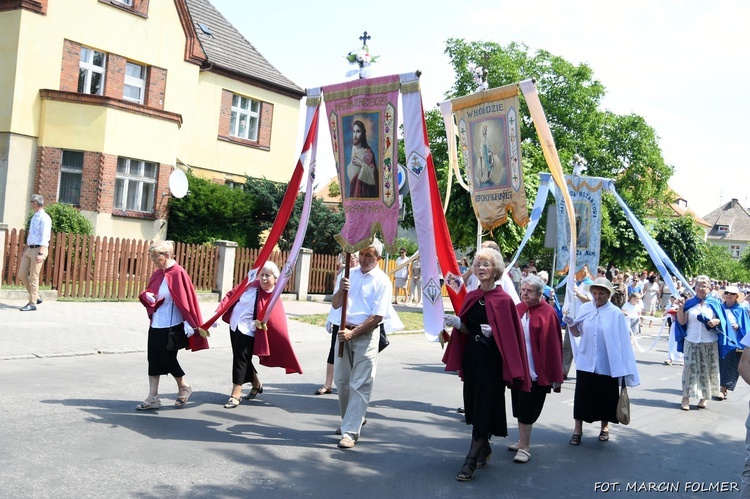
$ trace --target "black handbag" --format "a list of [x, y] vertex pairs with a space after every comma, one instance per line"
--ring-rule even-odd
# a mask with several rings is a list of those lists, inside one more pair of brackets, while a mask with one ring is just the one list
[[189, 340], [185, 333], [183, 328], [173, 331], [168, 332], [168, 338], [166, 350], [170, 351], [177, 351], [181, 349], [187, 349], [189, 346]]
[[384, 324], [380, 324], [379, 327], [379, 343], [378, 352], [382, 352], [390, 343], [385, 332]]

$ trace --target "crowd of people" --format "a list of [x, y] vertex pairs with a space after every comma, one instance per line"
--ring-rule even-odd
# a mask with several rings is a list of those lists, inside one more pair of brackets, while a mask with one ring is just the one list
[[[698, 399], [697, 408], [705, 408], [710, 399], [726, 400], [740, 377], [750, 379], [750, 357], [743, 354], [743, 347], [750, 344], [748, 304], [738, 286], [713, 282], [706, 276], [698, 276], [685, 284], [675, 281], [678, 296], [656, 276], [599, 268], [595, 279], [588, 274], [576, 282], [573, 306], [562, 315], [547, 273], [527, 264], [507, 273], [498, 245], [490, 241], [482, 245], [463, 275], [468, 292], [457, 315], [445, 314], [444, 325], [452, 332], [443, 358], [447, 371], [455, 371], [462, 377], [465, 422], [472, 427], [468, 453], [455, 479], [471, 481], [477, 468], [486, 467], [492, 454], [491, 438], [509, 435], [505, 391], [510, 390], [511, 411], [518, 424], [518, 440], [507, 446], [517, 464], [531, 460], [531, 432], [544, 407], [547, 394], [560, 391], [574, 358], [576, 371], [571, 446], [581, 445], [585, 423], [599, 423], [597, 441], [608, 442], [611, 425], [619, 423], [617, 410], [621, 387], [639, 386], [640, 381], [633, 348], [633, 338], [640, 333], [644, 317], [670, 324], [669, 357], [665, 364], [683, 364], [680, 410], [690, 411], [690, 399]], [[349, 450], [359, 442], [373, 388], [379, 352], [386, 332], [404, 328], [394, 309], [394, 287], [390, 277], [380, 268], [383, 246], [376, 238], [371, 245], [349, 257], [348, 275], [342, 258], [326, 329], [331, 333], [324, 384], [315, 393], [322, 396], [337, 391], [341, 420], [338, 447]], [[136, 409], [142, 411], [160, 409], [159, 382], [162, 375], [171, 374], [177, 383], [176, 407], [185, 407], [193, 392], [176, 357], [180, 349], [201, 350], [209, 346], [194, 288], [185, 270], [175, 261], [172, 242], [153, 243], [148, 252], [156, 268], [140, 298], [150, 320], [147, 349], [149, 393]], [[286, 317], [281, 300], [267, 310], [280, 272], [276, 265], [269, 262], [223, 298], [216, 313], [228, 324], [232, 347], [231, 390], [224, 408], [233, 409], [264, 392], [253, 356], [265, 367], [283, 367], [287, 374], [302, 372], [289, 337]], [[396, 294], [406, 280], [422, 277], [417, 259], [409, 260], [404, 249], [397, 264], [409, 271], [396, 276]], [[249, 383], [250, 389], [243, 398], [242, 388]], [[750, 484], [750, 458], [746, 469]]]

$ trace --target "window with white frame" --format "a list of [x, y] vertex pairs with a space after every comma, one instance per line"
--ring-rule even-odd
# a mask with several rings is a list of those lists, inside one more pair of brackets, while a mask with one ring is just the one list
[[230, 126], [230, 135], [254, 141], [258, 141], [258, 130], [260, 103], [254, 100], [234, 94], [232, 98], [232, 102]]
[[105, 54], [86, 47], [81, 47], [81, 57], [79, 65], [78, 93], [82, 93], [99, 95], [103, 95], [106, 56]]
[[738, 259], [741, 257], [741, 249], [740, 245], [730, 245], [730, 253], [733, 258]]
[[130, 62], [126, 62], [126, 70], [124, 82], [123, 96], [124, 100], [143, 104], [145, 91], [145, 69], [143, 66]]
[[153, 212], [155, 195], [157, 171], [157, 164], [128, 158], [119, 157], [117, 164], [114, 200], [114, 209], [148, 212]]
[[84, 153], [79, 151], [73, 151], [63, 150], [62, 155], [58, 193], [58, 202], [69, 204], [76, 206], [80, 206]]
[[116, 2], [124, 4], [128, 6], [132, 6], [133, 4], [133, 0], [115, 0]]

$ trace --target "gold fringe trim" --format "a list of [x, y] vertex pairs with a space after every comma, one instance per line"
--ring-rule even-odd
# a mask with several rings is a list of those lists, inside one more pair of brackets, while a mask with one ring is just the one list
[[314, 97], [307, 97], [306, 102], [307, 106], [309, 107], [313, 107], [319, 105], [322, 101], [322, 96], [316, 96]]
[[401, 84], [401, 93], [404, 94], [416, 92], [420, 91], [420, 80], [417, 80], [408, 82]]
[[397, 80], [396, 82], [373, 85], [367, 85], [350, 89], [332, 92], [324, 93], [324, 97], [326, 101], [331, 101], [338, 100], [360, 95], [364, 95], [381, 94], [394, 91], [398, 91], [400, 87], [400, 83]]
[[510, 97], [518, 95], [519, 87], [519, 83], [513, 83], [508, 85], [487, 90], [488, 91], [479, 92], [471, 94], [451, 100], [452, 108], [453, 112], [480, 104]]
[[[348, 244], [341, 234], [335, 235], [335, 240], [341, 247], [344, 252], [352, 253], [360, 251], [371, 246], [377, 233], [383, 234], [382, 226], [380, 222], [374, 222], [370, 228], [370, 233], [369, 237], [361, 240], [352, 244]], [[384, 250], [390, 253], [394, 253], [398, 251], [398, 245], [394, 243], [388, 243], [381, 240], [384, 246]]]

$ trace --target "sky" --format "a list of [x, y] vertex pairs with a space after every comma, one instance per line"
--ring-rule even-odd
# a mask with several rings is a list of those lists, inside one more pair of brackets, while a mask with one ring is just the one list
[[[750, 2], [725, 0], [560, 0], [488, 1], [466, 0], [456, 2], [411, 0], [362, 2], [288, 0], [284, 1], [210, 0], [268, 61], [303, 89], [346, 81], [346, 72], [354, 68], [344, 59], [347, 53], [360, 47], [363, 30], [373, 37], [368, 43], [371, 54], [381, 57], [372, 67], [373, 76], [422, 70], [421, 83], [425, 110], [433, 108], [451, 87], [455, 76], [444, 51], [447, 38], [460, 38], [470, 41], [491, 41], [504, 45], [521, 41], [533, 51], [542, 49], [576, 64], [586, 63], [607, 91], [601, 107], [619, 114], [639, 114], [656, 130], [665, 162], [675, 168], [669, 185], [688, 201], [688, 207], [702, 217], [735, 197], [746, 209], [750, 200], [750, 184], [744, 176], [748, 161], [742, 153], [750, 141], [750, 99], [745, 93], [750, 87], [750, 26]], [[318, 158], [319, 178], [335, 175], [331, 155], [326, 153], [327, 130], [321, 128]]]

